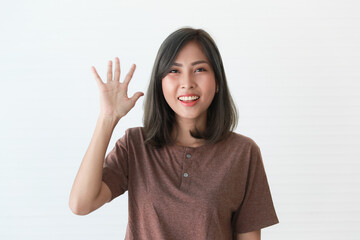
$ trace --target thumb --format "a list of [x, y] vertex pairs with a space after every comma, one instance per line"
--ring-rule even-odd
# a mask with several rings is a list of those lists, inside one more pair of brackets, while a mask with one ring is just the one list
[[137, 92], [130, 98], [133, 103], [135, 104], [138, 99], [145, 94], [142, 92]]

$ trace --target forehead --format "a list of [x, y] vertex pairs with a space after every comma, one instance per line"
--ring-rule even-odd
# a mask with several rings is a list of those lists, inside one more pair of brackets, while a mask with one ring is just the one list
[[203, 51], [201, 46], [198, 42], [194, 41], [190, 41], [183, 46], [179, 52], [176, 58], [175, 57], [175, 62], [182, 62], [200, 60], [208, 60], [205, 53]]

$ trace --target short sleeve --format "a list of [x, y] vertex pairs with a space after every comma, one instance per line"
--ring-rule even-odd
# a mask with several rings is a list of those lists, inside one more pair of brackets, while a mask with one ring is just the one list
[[254, 231], [279, 223], [273, 203], [269, 186], [267, 179], [261, 154], [259, 147], [255, 143], [251, 148], [250, 160], [246, 185], [244, 197], [242, 202], [234, 214], [234, 217], [232, 223], [234, 232], [238, 233], [242, 233]]
[[125, 135], [116, 142], [115, 145], [105, 158], [103, 166], [102, 179], [110, 189], [112, 194], [111, 201], [128, 190], [128, 160], [127, 137], [127, 130]]

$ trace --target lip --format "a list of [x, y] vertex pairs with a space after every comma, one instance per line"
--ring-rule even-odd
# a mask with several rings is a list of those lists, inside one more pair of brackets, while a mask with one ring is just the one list
[[[192, 106], [196, 104], [200, 98], [200, 96], [195, 94], [186, 94], [184, 95], [180, 95], [178, 98], [178, 99], [182, 105], [187, 106]], [[190, 102], [185, 102], [180, 100], [179, 98], [182, 97], [190, 97], [193, 96], [199, 97], [198, 99]]]
[[200, 98], [194, 101], [188, 102], [181, 101], [179, 100], [182, 105], [187, 106], [192, 106], [196, 104]]

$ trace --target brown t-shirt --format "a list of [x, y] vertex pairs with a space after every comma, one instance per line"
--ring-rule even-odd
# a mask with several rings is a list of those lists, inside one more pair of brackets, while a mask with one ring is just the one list
[[182, 240], [186, 239], [203, 240], [229, 240], [234, 239], [234, 233], [243, 233], [258, 230], [265, 227], [279, 223], [273, 203], [259, 147], [251, 138], [234, 132], [226, 139], [216, 144], [208, 144], [198, 147], [186, 147], [175, 145], [168, 145], [158, 149], [144, 143], [143, 127], [129, 128], [123, 137], [116, 142], [115, 146], [105, 159], [103, 171], [103, 180], [109, 187], [112, 193], [112, 200], [128, 190], [129, 209], [128, 222], [125, 239], [132, 240]]

